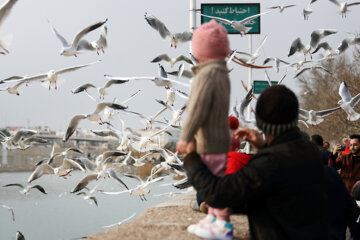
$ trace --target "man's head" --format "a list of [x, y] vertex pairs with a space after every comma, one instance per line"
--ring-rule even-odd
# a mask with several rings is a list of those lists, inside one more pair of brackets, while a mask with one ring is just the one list
[[329, 142], [325, 141], [323, 145], [323, 148], [326, 150], [328, 150], [330, 146]]
[[323, 142], [323, 138], [319, 135], [316, 134], [311, 136], [311, 141], [320, 149], [322, 149], [324, 144]]
[[215, 20], [211, 20], [211, 21], [203, 24], [196, 29], [192, 37], [192, 49], [195, 59], [201, 63], [213, 59], [225, 59], [230, 52], [229, 42], [228, 35], [226, 29], [222, 25], [217, 23]]
[[256, 120], [258, 128], [266, 134], [274, 136], [278, 136], [293, 129], [297, 126], [299, 104], [296, 95], [288, 88], [283, 85], [276, 85], [269, 87], [263, 91], [258, 100], [256, 106]]
[[360, 152], [360, 135], [356, 134], [350, 136], [350, 150], [352, 153], [353, 154], [359, 154]]

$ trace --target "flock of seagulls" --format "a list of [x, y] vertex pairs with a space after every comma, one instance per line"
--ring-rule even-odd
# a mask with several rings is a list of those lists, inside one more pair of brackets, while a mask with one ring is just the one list
[[[147, 200], [146, 196], [150, 193], [150, 185], [164, 178], [156, 176], [168, 169], [184, 178], [172, 185], [182, 189], [189, 186], [178, 154], [162, 147], [160, 140], [162, 135], [171, 135], [171, 129], [182, 129], [182, 117], [187, 105], [179, 102], [178, 97], [186, 102], [189, 96], [193, 75], [191, 71], [185, 69], [185, 65], [194, 66], [198, 64], [191, 54], [171, 57], [166, 53], [160, 53], [148, 62], [157, 64], [158, 74], [154, 76], [113, 76], [103, 73], [107, 81], [101, 88], [89, 82], [73, 88], [71, 92], [74, 94], [85, 93], [95, 106], [94, 112], [74, 115], [68, 123], [66, 132], [62, 138], [63, 142], [69, 142], [83, 119], [93, 122], [103, 129], [93, 129], [90, 133], [100, 137], [117, 140], [118, 146], [114, 149], [105, 151], [93, 160], [83, 156], [71, 157], [70, 152], [81, 156], [85, 153], [76, 147], [57, 152], [54, 144], [50, 155], [36, 164], [27, 181], [28, 184], [32, 184], [45, 175], [67, 179], [75, 169], [79, 171], [85, 176], [69, 191], [98, 206], [99, 203], [94, 193], [109, 195], [129, 194], [131, 196], [137, 196], [143, 201]], [[360, 37], [345, 38], [335, 50], [323, 39], [340, 32], [335, 29], [316, 29], [311, 32], [309, 45], [298, 37], [289, 45], [288, 57], [300, 53], [301, 59], [292, 63], [277, 56], [262, 56], [262, 49], [267, 48], [266, 41], [272, 36], [265, 36], [254, 53], [235, 50], [230, 53], [226, 61], [229, 67], [239, 54], [246, 57], [241, 59], [248, 64], [255, 65], [260, 57], [264, 57], [263, 65], [273, 62], [274, 72], [279, 72], [281, 68], [293, 68], [294, 78], [298, 78], [308, 71], [320, 71], [324, 74], [334, 74], [320, 64], [322, 60], [330, 60], [342, 54], [353, 45], [360, 44]], [[165, 89], [167, 99], [155, 99], [156, 105], [161, 109], [153, 112], [152, 116], [147, 116], [130, 108], [126, 104], [141, 93], [141, 89], [118, 104], [116, 97], [112, 102], [105, 100], [108, 96], [107, 89], [140, 80], [154, 82], [154, 87]], [[61, 43], [60, 55], [66, 57], [80, 57], [82, 52], [86, 51], [106, 54], [105, 50], [108, 46], [107, 34], [108, 30], [107, 19], [90, 25], [78, 32], [70, 43], [49, 23], [51, 30]], [[73, 66], [34, 75], [13, 76], [0, 80], [0, 84], [11, 85], [0, 90], [20, 96], [19, 88], [39, 82], [47, 88], [57, 90], [63, 81], [59, 76], [76, 71], [96, 64], [100, 61]], [[352, 97], [345, 81], [339, 85], [339, 100], [336, 107], [324, 110], [299, 109], [300, 116], [305, 124], [317, 125], [324, 121], [325, 117], [341, 109], [345, 111], [347, 121], [359, 121], [360, 115], [354, 109], [360, 100], [360, 93]], [[10, 136], [0, 131], [0, 142], [7, 150], [25, 150], [36, 144], [45, 144], [49, 142], [37, 135], [36, 131], [29, 129], [23, 129]], [[266, 18], [273, 14], [280, 14], [296, 7], [295, 4], [268, 7], [271, 10], [239, 20], [231, 20], [209, 15], [198, 14], [204, 18], [212, 19], [236, 29], [242, 37], [252, 29], [246, 24], [260, 17]], [[179, 44], [191, 41], [192, 35], [191, 31], [176, 32], [170, 31], [165, 24], [155, 16], [144, 13], [145, 22], [159, 34], [161, 38], [170, 40], [170, 47], [177, 48]], [[159, 154], [166, 160], [154, 165], [148, 178], [144, 180], [135, 175], [119, 173], [117, 167], [131, 165], [135, 167], [143, 166], [153, 154]], [[236, 115], [244, 125], [255, 129], [256, 124], [255, 119], [246, 119], [245, 112], [255, 98], [252, 86], [240, 103], [232, 107], [232, 114]], [[147, 136], [141, 136], [126, 128], [126, 124], [121, 118], [122, 114], [131, 115], [143, 121], [145, 130], [151, 130]], [[22, 194], [28, 194], [33, 188], [44, 194], [48, 194], [41, 185], [24, 185], [20, 183], [9, 183], [2, 186], [20, 188]], [[17, 0], [7, 0], [0, 10], [0, 26], [17, 1]], [[111, 192], [102, 189], [96, 190], [106, 178], [116, 182], [120, 190]], [[341, 14], [345, 18], [349, 7], [360, 4], [356, 2], [350, 3], [328, 0], [339, 6]], [[5, 55], [10, 54], [8, 47], [9, 37], [0, 37], [0, 54]], [[313, 10], [309, 7], [317, 1], [311, 0], [303, 10], [304, 19], [308, 20]], [[85, 39], [86, 34], [99, 29], [99, 37], [92, 41]], [[125, 178], [135, 179], [138, 183], [134, 188], [129, 188]], [[323, 49], [325, 58], [313, 59], [313, 55]], [[172, 197], [182, 193], [171, 192], [156, 195]], [[1, 206], [12, 212], [13, 221], [15, 221], [14, 209], [6, 205]], [[265, 80], [272, 85], [269, 72], [265, 71]], [[122, 221], [104, 227], [116, 226], [134, 217], [132, 216]], [[170, 68], [177, 68], [166, 71], [161, 62], [167, 62]], [[277, 84], [283, 84], [288, 75], [287, 71]], [[88, 190], [88, 186], [94, 182], [100, 183], [92, 190]], [[96, 89], [98, 97], [93, 96], [90, 89]], [[17, 232], [17, 239], [25, 239], [21, 233]], [[166, 119], [163, 113], [169, 113], [172, 118]], [[120, 127], [113, 123], [114, 118], [120, 122]], [[135, 157], [134, 152], [140, 152], [141, 156]], [[153, 124], [159, 128], [153, 130]]]

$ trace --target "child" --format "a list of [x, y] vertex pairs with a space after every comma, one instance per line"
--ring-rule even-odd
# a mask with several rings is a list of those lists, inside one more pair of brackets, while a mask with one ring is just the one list
[[[228, 123], [228, 113], [230, 97], [230, 83], [227, 66], [225, 59], [230, 52], [228, 36], [225, 28], [219, 24], [214, 19], [200, 26], [194, 33], [192, 39], [192, 45], [193, 55], [199, 64], [192, 69], [195, 74], [195, 78], [192, 85], [189, 100], [186, 107], [187, 117], [182, 129], [180, 140], [177, 145], [177, 151], [180, 153], [188, 153], [195, 149], [196, 143], [196, 151], [200, 154], [203, 161], [214, 175], [221, 177], [225, 174], [227, 162], [227, 154], [230, 144], [230, 139]], [[195, 234], [200, 237], [215, 239], [232, 239], [233, 233], [233, 227], [230, 221], [230, 208], [216, 209], [209, 206], [208, 215], [197, 224], [188, 226], [188, 232]]]

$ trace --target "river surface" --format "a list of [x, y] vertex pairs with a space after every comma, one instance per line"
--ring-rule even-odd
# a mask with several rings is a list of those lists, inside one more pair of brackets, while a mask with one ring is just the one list
[[[15, 187], [1, 187], [4, 185], [12, 183], [20, 183], [26, 186], [27, 180], [31, 173], [25, 172], [0, 173], [0, 239], [2, 240], [15, 239], [15, 235], [18, 230], [22, 232], [27, 240], [56, 239], [76, 239], [107, 230], [103, 227], [118, 222], [136, 213], [135, 217], [148, 208], [169, 199], [167, 196], [156, 197], [152, 195], [177, 191], [173, 186], [161, 186], [174, 181], [171, 176], [165, 176], [164, 180], [154, 183], [150, 185], [151, 192], [146, 197], [148, 201], [141, 201], [140, 197], [131, 196], [127, 193], [119, 195], [105, 195], [96, 191], [91, 195], [95, 196], [98, 202], [98, 208], [91, 200], [84, 200], [82, 195], [69, 194], [70, 192], [86, 174], [78, 171], [72, 172], [72, 176], [66, 179], [60, 178], [54, 175], [46, 175], [34, 181], [31, 185], [40, 184], [49, 193], [45, 195], [33, 188], [27, 195], [20, 193], [21, 188]], [[97, 189], [108, 191], [119, 191], [123, 190], [117, 182], [112, 179], [102, 179], [98, 181], [94, 181], [89, 184], [90, 189], [98, 185]], [[135, 187], [139, 183], [134, 179], [128, 178], [119, 174], [120, 178], [131, 188]], [[12, 221], [11, 212], [1, 206], [3, 204], [13, 207], [15, 211], [15, 221]]]

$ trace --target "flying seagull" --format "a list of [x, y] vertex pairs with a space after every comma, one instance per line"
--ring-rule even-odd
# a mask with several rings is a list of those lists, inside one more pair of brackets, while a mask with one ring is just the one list
[[351, 97], [351, 95], [348, 89], [346, 82], [345, 81], [341, 83], [339, 89], [339, 95], [340, 95], [342, 99], [338, 101], [338, 103], [343, 110], [347, 113], [347, 116], [346, 121], [357, 121], [359, 118], [360, 120], [360, 114], [356, 112], [355, 113], [354, 107], [359, 103], [360, 99], [360, 93], [358, 93], [355, 97]]
[[170, 32], [163, 22], [162, 22], [154, 16], [145, 13], [144, 18], [145, 16], [145, 19], [151, 27], [159, 32], [160, 36], [165, 40], [168, 36], [170, 39], [171, 43], [171, 47], [172, 47], [176, 48], [179, 41], [180, 42], [186, 42], [191, 40], [192, 36], [192, 32], [186, 31], [185, 31], [181, 33], [174, 33]]
[[360, 4], [360, 2], [346, 3], [348, 2], [341, 2], [337, 0], [328, 0], [331, 2], [339, 6], [340, 14], [341, 12], [342, 17], [346, 17], [346, 13], [349, 11], [348, 8], [348, 7], [358, 5]]
[[85, 28], [75, 35], [75, 36], [73, 40], [70, 45], [65, 38], [57, 32], [55, 28], [49, 23], [53, 32], [57, 38], [61, 41], [62, 45], [62, 49], [60, 53], [60, 55], [65, 56], [73, 56], [77, 57], [77, 55], [79, 52], [78, 48], [79, 46], [78, 45], [81, 39], [88, 33], [100, 27], [106, 23], [108, 19], [106, 19], [106, 20], [98, 22], [89, 26]]
[[308, 124], [315, 125], [315, 126], [320, 124], [324, 120], [323, 118], [331, 114], [340, 109], [340, 107], [338, 107], [334, 108], [325, 110], [318, 111], [312, 110], [308, 110], [300, 109], [299, 107], [299, 116], [305, 119]]
[[274, 6], [267, 8], [270, 9], [279, 9], [280, 14], [281, 13], [287, 8], [293, 7], [297, 5], [280, 5], [278, 6]]
[[319, 30], [314, 30], [311, 34], [311, 40], [310, 45], [312, 48], [316, 48], [316, 47], [319, 43], [321, 39], [332, 34], [338, 33], [337, 32], [337, 30], [333, 29], [317, 29]]
[[99, 55], [99, 51], [102, 51], [104, 54], [104, 48], [107, 48], [107, 38], [106, 40], [107, 34], [107, 26], [103, 25], [100, 31], [100, 36], [98, 40], [90, 42], [84, 39], [80, 40], [77, 50], [83, 50], [96, 51], [97, 53], [97, 55]]
[[25, 195], [32, 189], [38, 189], [41, 193], [46, 194], [47, 194], [47, 193], [43, 187], [39, 185], [29, 186], [24, 187], [22, 184], [15, 183], [13, 184], [8, 184], [3, 186], [3, 187], [7, 187], [16, 186], [21, 188], [22, 190], [21, 192]]
[[171, 58], [166, 54], [161, 54], [152, 60], [151, 63], [163, 61], [165, 61], [169, 62], [170, 66], [173, 67], [177, 62], [184, 61], [192, 65], [194, 65], [194, 64], [191, 59], [183, 55], [181, 55], [176, 58]]
[[271, 12], [272, 11], [267, 11], [269, 12], [265, 12], [258, 14], [256, 14], [239, 21], [234, 20], [230, 20], [223, 18], [212, 16], [201, 14], [199, 15], [209, 18], [214, 19], [222, 23], [230, 26], [239, 31], [242, 36], [242, 34], [246, 34], [253, 28], [244, 26], [250, 22], [250, 21], [255, 19], [264, 14]]

